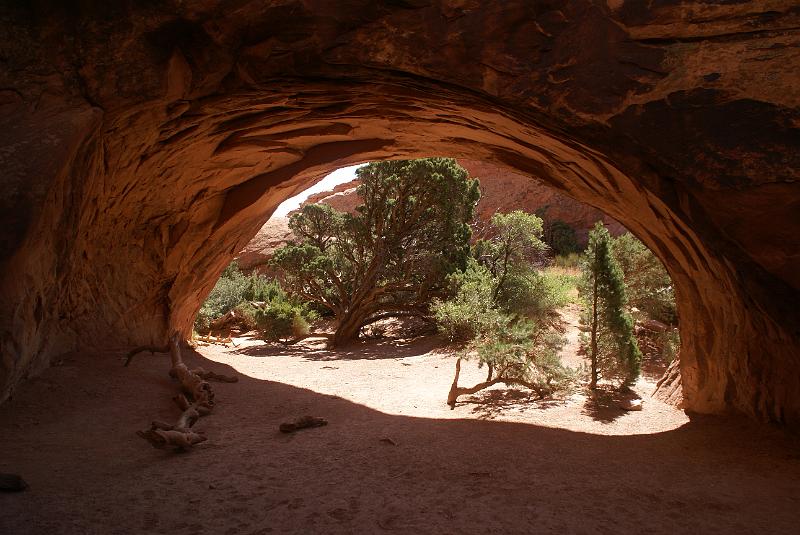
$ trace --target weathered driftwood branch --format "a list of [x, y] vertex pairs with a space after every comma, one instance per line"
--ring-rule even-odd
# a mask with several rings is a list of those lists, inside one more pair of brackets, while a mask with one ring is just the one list
[[[501, 372], [493, 379], [488, 379], [471, 387], [459, 387], [458, 384], [461, 368], [461, 356], [456, 361], [455, 377], [448, 395], [447, 403], [453, 411], [459, 396], [473, 394], [484, 389], [500, 383], [510, 386], [514, 385], [519, 386], [523, 386], [532, 390], [537, 393], [540, 397], [544, 397], [545, 393], [543, 389], [539, 386], [518, 378], [503, 376], [505, 370]], [[490, 368], [489, 377], [491, 377], [492, 370]]]
[[320, 417], [308, 416], [304, 416], [297, 419], [293, 422], [286, 422], [279, 425], [279, 430], [284, 433], [290, 433], [302, 429], [314, 427], [319, 427], [327, 425], [328, 423], [326, 419]]
[[139, 436], [150, 442], [153, 447], [161, 449], [173, 448], [178, 451], [187, 450], [192, 446], [207, 440], [204, 434], [193, 429], [194, 425], [200, 417], [211, 413], [214, 406], [214, 392], [207, 380], [214, 380], [228, 382], [236, 382], [239, 378], [213, 373], [200, 368], [190, 370], [183, 361], [180, 349], [180, 338], [177, 332], [172, 335], [169, 345], [163, 348], [144, 346], [129, 353], [125, 365], [127, 366], [132, 356], [143, 350], [150, 350], [154, 352], [170, 352], [171, 362], [169, 375], [178, 381], [182, 392], [173, 399], [182, 412], [175, 424], [153, 421], [149, 430], [136, 432]]

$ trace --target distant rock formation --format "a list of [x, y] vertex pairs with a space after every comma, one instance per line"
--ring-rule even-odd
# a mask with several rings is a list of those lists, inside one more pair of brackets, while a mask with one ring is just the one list
[[354, 212], [356, 207], [360, 204], [361, 201], [355, 190], [361, 182], [357, 179], [351, 181], [338, 185], [334, 189], [310, 195], [301, 205], [301, 207], [310, 204], [320, 203], [329, 205], [337, 210], [345, 212]]
[[[241, 270], [250, 271], [266, 264], [273, 255], [275, 250], [283, 245], [292, 238], [292, 233], [288, 225], [288, 217], [273, 217], [265, 223], [255, 236], [239, 254], [236, 259]], [[261, 271], [265, 271], [262, 266]]]
[[495, 212], [507, 212], [518, 209], [533, 213], [538, 213], [546, 221], [562, 220], [575, 229], [578, 241], [581, 246], [585, 246], [588, 236], [588, 232], [597, 221], [602, 221], [613, 235], [619, 235], [626, 231], [625, 227], [614, 219], [597, 209], [559, 192], [533, 177], [524, 175], [490, 164], [473, 160], [459, 159], [458, 163], [468, 171], [471, 176], [479, 179], [482, 193], [477, 209], [478, 217], [483, 221], [488, 221]]

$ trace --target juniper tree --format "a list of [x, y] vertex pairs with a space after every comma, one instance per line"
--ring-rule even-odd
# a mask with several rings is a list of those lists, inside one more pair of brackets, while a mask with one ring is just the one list
[[443, 291], [447, 274], [465, 267], [469, 255], [470, 223], [479, 195], [478, 185], [452, 158], [429, 158], [416, 160], [395, 160], [368, 164], [356, 171], [361, 183], [356, 192], [363, 201], [354, 214], [342, 213], [323, 205], [307, 205], [289, 219], [296, 240], [276, 251], [273, 261], [290, 293], [329, 310], [335, 315], [338, 324], [332, 340], [333, 347], [356, 340], [362, 326], [385, 314], [415, 313], [424, 314], [432, 298]]
[[618, 237], [613, 240], [612, 250], [614, 257], [618, 262], [623, 274], [629, 306], [637, 309], [647, 318], [659, 321], [672, 326], [677, 324], [677, 312], [672, 281], [664, 266], [651, 250], [632, 234], [628, 232]]
[[[484, 234], [484, 238], [476, 242], [467, 270], [450, 275], [454, 295], [449, 299], [435, 302], [433, 309], [441, 330], [452, 339], [468, 342], [463, 355], [457, 359], [455, 376], [448, 397], [448, 403], [453, 409], [459, 396], [474, 393], [498, 383], [525, 386], [543, 396], [558, 388], [569, 379], [569, 371], [561, 366], [558, 351], [563, 343], [561, 334], [556, 330], [552, 312], [566, 300], [566, 286], [539, 271], [538, 265], [547, 246], [541, 241], [542, 221], [537, 216], [518, 211], [505, 214], [495, 214]], [[487, 380], [470, 387], [458, 387], [462, 358], [477, 358], [480, 366], [487, 365]]]
[[586, 348], [591, 360], [591, 389], [596, 388], [599, 378], [616, 379], [627, 385], [638, 377], [641, 359], [641, 355], [633, 330], [633, 322], [626, 310], [626, 294], [622, 271], [612, 253], [612, 238], [607, 230], [599, 221], [589, 234], [589, 242], [583, 258], [580, 291], [585, 304], [584, 324], [589, 328], [589, 339]]

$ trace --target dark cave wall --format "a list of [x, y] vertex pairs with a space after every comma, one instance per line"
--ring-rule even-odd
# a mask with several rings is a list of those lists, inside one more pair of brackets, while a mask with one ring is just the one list
[[209, 0], [196, 2], [6, 3], [0, 10], [0, 166], [5, 186], [0, 193], [1, 398], [6, 398], [20, 378], [46, 365], [54, 355], [74, 349], [161, 343], [171, 328], [186, 331], [197, 308], [223, 267], [249, 240], [279, 202], [336, 167], [360, 161], [439, 154], [483, 160], [529, 174], [610, 214], [636, 233], [664, 260], [676, 283], [682, 321], [684, 406], [700, 412], [734, 411], [789, 422], [800, 418], [800, 314], [796, 309], [800, 285], [800, 151], [799, 124], [800, 11], [793, 2], [728, 3], [663, 1], [644, 11], [638, 2], [537, 2], [270, 2]]

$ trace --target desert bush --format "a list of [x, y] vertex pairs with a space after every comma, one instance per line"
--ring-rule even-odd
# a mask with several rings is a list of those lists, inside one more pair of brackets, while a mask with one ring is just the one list
[[680, 348], [680, 339], [679, 330], [676, 328], [671, 328], [657, 335], [655, 342], [660, 351], [662, 357], [667, 364], [670, 364], [678, 355]]
[[209, 332], [213, 321], [233, 310], [237, 314], [239, 324], [246, 329], [266, 329], [265, 335], [272, 339], [291, 336], [296, 332], [303, 332], [307, 335], [309, 322], [318, 317], [316, 312], [311, 310], [307, 305], [295, 299], [289, 298], [278, 282], [258, 274], [246, 275], [241, 272], [235, 261], [225, 269], [198, 313], [194, 325], [195, 331], [199, 333]]
[[574, 277], [546, 270], [540, 271], [531, 269], [508, 277], [502, 303], [503, 308], [514, 314], [527, 318], [545, 320], [550, 313], [569, 303], [569, 291], [575, 284]]
[[558, 255], [554, 257], [551, 265], [567, 270], [580, 270], [581, 254], [572, 252], [574, 253], [564, 254]]
[[193, 328], [196, 333], [208, 333], [211, 329], [211, 322], [213, 318], [211, 317], [208, 309], [204, 305], [198, 312], [194, 322]]
[[276, 299], [258, 307], [255, 312], [255, 321], [258, 329], [265, 341], [275, 341], [287, 338], [301, 338], [309, 335], [309, 322], [316, 319], [314, 312], [308, 310], [306, 306], [286, 299]]
[[[565, 278], [543, 272], [538, 269], [547, 246], [541, 240], [541, 220], [534, 215], [516, 211], [509, 214], [495, 214], [485, 238], [477, 241], [473, 249], [474, 258], [470, 260], [465, 271], [450, 276], [449, 280], [454, 287], [453, 298], [435, 302], [432, 308], [440, 329], [451, 338], [469, 341], [457, 362], [456, 375], [448, 396], [448, 404], [454, 407], [458, 396], [474, 392], [498, 383], [524, 386], [534, 390], [542, 397], [567, 384], [571, 373], [561, 365], [558, 353], [564, 340], [556, 328], [553, 311], [567, 302], [570, 282]], [[487, 380], [469, 388], [458, 387], [461, 359], [477, 358], [479, 367], [488, 367]]]
[[555, 255], [561, 256], [575, 254], [581, 250], [577, 240], [575, 229], [567, 223], [561, 220], [557, 219], [549, 222], [544, 225], [544, 240], [550, 247]]
[[213, 320], [222, 316], [244, 301], [244, 294], [249, 284], [249, 278], [240, 271], [236, 262], [232, 262], [223, 272], [203, 304], [198, 314], [195, 324], [195, 329], [199, 332], [207, 331], [210, 324]]
[[243, 299], [247, 301], [264, 302], [270, 302], [276, 299], [284, 299], [286, 294], [280, 285], [278, 281], [262, 276], [255, 274], [247, 278], [247, 283], [242, 294]]
[[231, 309], [236, 313], [239, 318], [239, 325], [248, 330], [252, 330], [257, 327], [256, 316], [257, 309], [251, 302], [244, 302]]
[[441, 331], [452, 341], [467, 341], [475, 338], [479, 333], [492, 331], [502, 320], [501, 313], [493, 298], [493, 294], [495, 283], [489, 270], [473, 259], [469, 259], [465, 272], [457, 272], [449, 276], [448, 280], [454, 295], [449, 300], [434, 299], [431, 309], [435, 320]]

